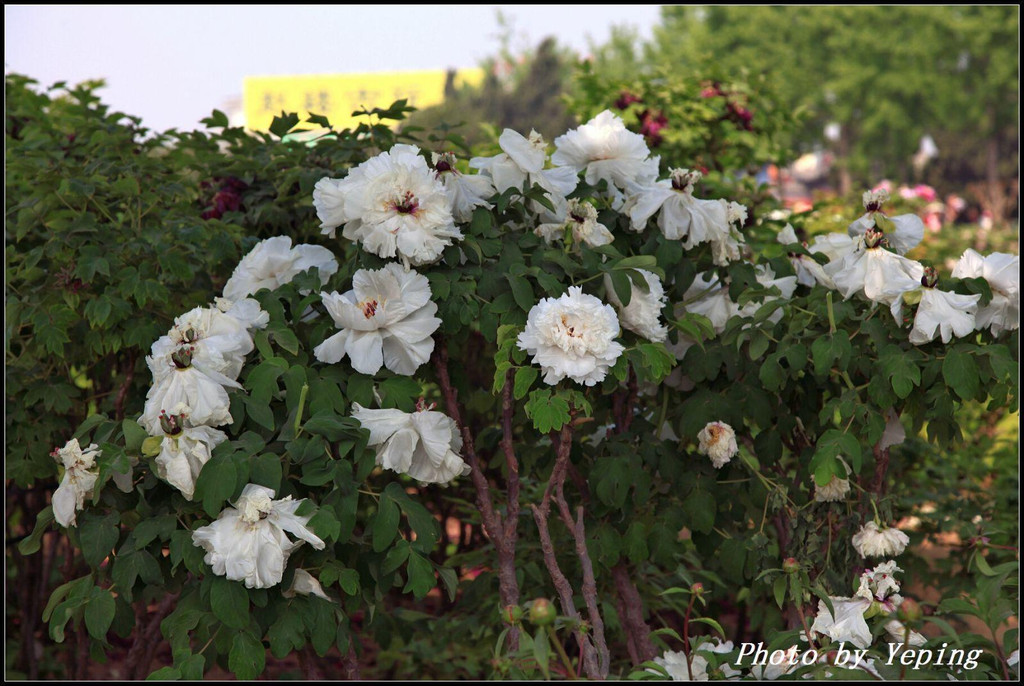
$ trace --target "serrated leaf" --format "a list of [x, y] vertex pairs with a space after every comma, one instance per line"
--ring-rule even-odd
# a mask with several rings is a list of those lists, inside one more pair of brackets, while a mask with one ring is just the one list
[[942, 365], [942, 374], [946, 384], [950, 388], [963, 400], [968, 400], [973, 398], [977, 395], [980, 383], [978, 366], [971, 355], [952, 347], [947, 349], [946, 355]]
[[561, 429], [564, 424], [569, 422], [571, 418], [568, 403], [558, 395], [552, 396], [549, 390], [537, 390], [530, 393], [530, 399], [526, 404], [527, 415], [533, 420], [534, 427], [542, 433]]
[[530, 367], [520, 367], [516, 370], [514, 380], [513, 396], [517, 400], [521, 399], [526, 396], [530, 388], [539, 376], [539, 370], [532, 366]]
[[432, 565], [428, 559], [416, 552], [411, 552], [407, 565], [408, 581], [402, 592], [412, 592], [417, 599], [424, 597], [436, 584]]

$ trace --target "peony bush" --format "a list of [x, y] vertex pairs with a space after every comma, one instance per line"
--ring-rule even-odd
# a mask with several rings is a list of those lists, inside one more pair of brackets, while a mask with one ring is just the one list
[[[79, 574], [54, 589], [42, 614], [54, 642], [72, 632], [103, 655], [116, 637], [132, 639], [133, 676], [198, 679], [224, 668], [243, 680], [258, 677], [272, 659], [296, 654], [307, 678], [358, 674], [360, 666], [422, 676], [673, 679], [814, 677], [1009, 676], [1016, 634], [995, 634], [1012, 613], [1016, 558], [979, 541], [970, 562], [981, 589], [974, 596], [914, 600], [904, 562], [916, 541], [897, 525], [911, 516], [890, 493], [893, 471], [920, 441], [948, 447], [961, 439], [962, 404], [985, 403], [991, 411], [1016, 411], [1019, 302], [1016, 256], [966, 252], [950, 274], [906, 256], [925, 236], [916, 215], [888, 216], [883, 192], [864, 193], [865, 214], [840, 233], [806, 237], [798, 217], [785, 226], [728, 197], [705, 197], [700, 170], [667, 165], [617, 113], [606, 110], [549, 143], [536, 132], [503, 131], [492, 149], [474, 157], [444, 138], [400, 139], [380, 125], [329, 133], [297, 151], [279, 186], [304, 207], [293, 231], [276, 228], [214, 274], [193, 273], [191, 293], [145, 344], [146, 388], [124, 396], [121, 416], [91, 412], [54, 450], [60, 469], [40, 474], [60, 483], [19, 548], [27, 556], [45, 547], [47, 530], [68, 536], [67, 568]], [[288, 144], [266, 136], [260, 149], [225, 127], [232, 163]], [[968, 614], [988, 625], [992, 636], [960, 637], [951, 623]], [[238, 208], [259, 198], [260, 175], [247, 180]], [[959, 658], [921, 660], [921, 649], [958, 648]], [[300, 123], [282, 115], [272, 129], [282, 137]], [[757, 663], [754, 646], [786, 658]], [[124, 316], [127, 327], [150, 316], [138, 311]], [[376, 116], [402, 117], [402, 103]], [[275, 217], [273, 199], [256, 215]]]

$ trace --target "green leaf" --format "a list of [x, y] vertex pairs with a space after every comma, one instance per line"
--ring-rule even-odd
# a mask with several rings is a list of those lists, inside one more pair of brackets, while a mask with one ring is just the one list
[[292, 113], [287, 114], [282, 111], [281, 115], [274, 117], [268, 131], [276, 136], [283, 137], [295, 127], [299, 122], [298, 114]]
[[302, 648], [305, 644], [305, 629], [302, 617], [297, 611], [286, 611], [270, 626], [267, 635], [270, 645], [270, 649], [273, 656], [278, 659], [283, 659], [294, 650]]
[[281, 458], [277, 455], [273, 453], [263, 453], [254, 459], [250, 471], [249, 481], [272, 489], [276, 492], [280, 490], [280, 486], [282, 478], [283, 470]]
[[127, 453], [136, 454], [140, 452], [143, 443], [148, 436], [148, 432], [134, 420], [126, 419], [122, 421], [122, 431], [124, 435], [125, 444], [124, 448]]
[[388, 574], [396, 570], [404, 564], [408, 558], [410, 553], [410, 547], [407, 543], [403, 541], [391, 549], [385, 559], [380, 570], [384, 574]]
[[265, 649], [261, 641], [257, 640], [252, 634], [247, 631], [236, 633], [233, 640], [228, 659], [228, 666], [238, 679], [244, 681], [252, 681], [263, 672], [265, 664]]
[[714, 629], [724, 638], [727, 638], [724, 630], [716, 620], [708, 617], [699, 617], [697, 618], [691, 618], [690, 622], [702, 623], [706, 624]]
[[818, 337], [812, 344], [811, 351], [814, 364], [815, 374], [819, 376], [826, 375], [836, 362], [841, 369], [845, 369], [852, 354], [852, 347], [846, 331], [841, 330], [832, 335]]
[[164, 681], [173, 681], [180, 680], [182, 677], [180, 670], [171, 666], [166, 666], [156, 670], [147, 676], [145, 680]]
[[508, 279], [515, 301], [523, 311], [528, 312], [536, 302], [535, 296], [531, 285], [527, 279], [522, 276], [509, 274], [506, 278]]
[[427, 558], [416, 552], [411, 552], [407, 565], [408, 581], [402, 592], [411, 591], [416, 599], [423, 598], [436, 584], [433, 567]]
[[359, 575], [357, 571], [352, 569], [345, 569], [340, 574], [338, 578], [338, 583], [344, 593], [350, 596], [354, 596], [358, 595], [360, 588], [359, 579]]
[[233, 496], [235, 491], [237, 478], [237, 470], [229, 454], [221, 453], [213, 456], [203, 467], [197, 479], [194, 494], [194, 500], [202, 501], [205, 512], [211, 517], [216, 517], [222, 510], [225, 502]]
[[456, 570], [450, 567], [441, 567], [437, 570], [440, 579], [442, 582], [448, 595], [450, 602], [454, 602], [457, 594], [458, 580], [458, 576]]
[[212, 581], [210, 592], [210, 605], [215, 616], [228, 627], [235, 629], [243, 629], [249, 624], [249, 596], [241, 582], [230, 581], [223, 577], [217, 576]]
[[632, 291], [632, 285], [630, 280], [626, 273], [621, 271], [611, 271], [610, 276], [615, 294], [624, 307], [629, 305], [631, 301]]
[[921, 370], [910, 357], [909, 353], [905, 353], [898, 346], [890, 345], [881, 352], [879, 358], [879, 366], [883, 374], [890, 380], [893, 390], [899, 398], [904, 399], [908, 397], [915, 386], [921, 386]]
[[773, 584], [773, 595], [779, 608], [783, 607], [785, 599], [785, 595], [787, 588], [787, 575], [783, 574], [776, 578]]
[[523, 399], [539, 375], [539, 370], [531, 366], [529, 367], [519, 367], [515, 373], [513, 395], [516, 400]]
[[372, 540], [372, 547], [375, 552], [382, 552], [389, 547], [397, 534], [400, 517], [398, 505], [387, 494], [382, 494], [379, 500], [377, 511], [371, 524]]
[[533, 421], [533, 425], [539, 432], [544, 433], [554, 430], [560, 430], [564, 424], [568, 423], [571, 419], [568, 403], [558, 395], [552, 396], [550, 390], [542, 389], [530, 393], [530, 398], [525, 407], [527, 414]]
[[973, 398], [977, 395], [979, 388], [979, 371], [976, 363], [970, 355], [953, 347], [948, 347], [942, 366], [942, 374], [947, 386], [951, 388], [962, 400], [968, 400]]
[[92, 567], [97, 568], [109, 554], [118, 541], [120, 532], [118, 527], [119, 517], [117, 513], [112, 513], [104, 517], [100, 517], [91, 513], [85, 513], [80, 517], [79, 532], [83, 555], [87, 563]]
[[89, 635], [96, 639], [104, 640], [114, 618], [115, 612], [115, 601], [110, 591], [104, 588], [94, 587], [84, 611], [84, 619]]
[[696, 487], [683, 501], [682, 506], [687, 518], [687, 525], [691, 530], [709, 534], [713, 528], [716, 515], [717, 507], [714, 497], [708, 492]]
[[37, 517], [35, 525], [30, 535], [18, 543], [18, 551], [23, 555], [30, 555], [36, 553], [40, 549], [43, 536], [55, 519], [52, 506], [49, 505], [41, 511]]

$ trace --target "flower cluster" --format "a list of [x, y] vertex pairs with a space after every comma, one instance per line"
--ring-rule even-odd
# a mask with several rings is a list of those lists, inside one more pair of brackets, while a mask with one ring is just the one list
[[[872, 302], [888, 306], [898, 326], [904, 325], [903, 308], [907, 305], [917, 305], [909, 340], [913, 345], [923, 345], [939, 337], [944, 344], [984, 328], [990, 329], [993, 335], [1019, 328], [1019, 257], [1001, 253], [983, 257], [969, 248], [952, 271], [954, 278], [985, 278], [994, 294], [991, 302], [979, 311], [980, 294], [960, 294], [938, 289], [938, 272], [904, 256], [919, 244], [924, 234], [924, 224], [920, 218], [912, 214], [888, 217], [882, 209], [890, 194], [884, 189], [864, 192], [863, 201], [866, 213], [849, 225], [847, 234], [831, 234], [817, 237], [807, 251], [828, 256], [829, 262], [820, 266], [811, 256], [794, 253], [790, 256], [801, 284], [812, 285], [816, 283], [839, 292], [846, 299], [858, 295]], [[779, 242], [789, 245], [796, 244], [796, 237], [790, 226], [778, 235]]]

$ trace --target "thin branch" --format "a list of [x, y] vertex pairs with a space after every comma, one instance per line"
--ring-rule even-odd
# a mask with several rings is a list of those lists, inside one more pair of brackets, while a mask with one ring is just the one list
[[658, 654], [656, 649], [649, 637], [651, 632], [650, 628], [643, 619], [643, 605], [638, 590], [633, 582], [625, 565], [621, 562], [611, 569], [617, 593], [617, 606], [620, 622], [627, 636], [627, 647], [634, 665], [653, 659]]
[[[507, 502], [506, 515], [502, 531], [503, 545], [498, 548], [499, 570], [499, 583], [503, 605], [514, 605], [519, 603], [519, 590], [516, 574], [515, 554], [518, 537], [518, 520], [520, 513], [520, 492], [519, 463], [514, 449], [513, 432], [514, 398], [513, 394], [514, 378], [514, 371], [510, 369], [506, 374], [502, 397], [502, 430], [503, 434], [501, 444], [505, 456], [508, 473], [507, 482]], [[515, 652], [519, 646], [519, 628], [513, 625], [509, 630], [508, 643], [510, 651]]]

